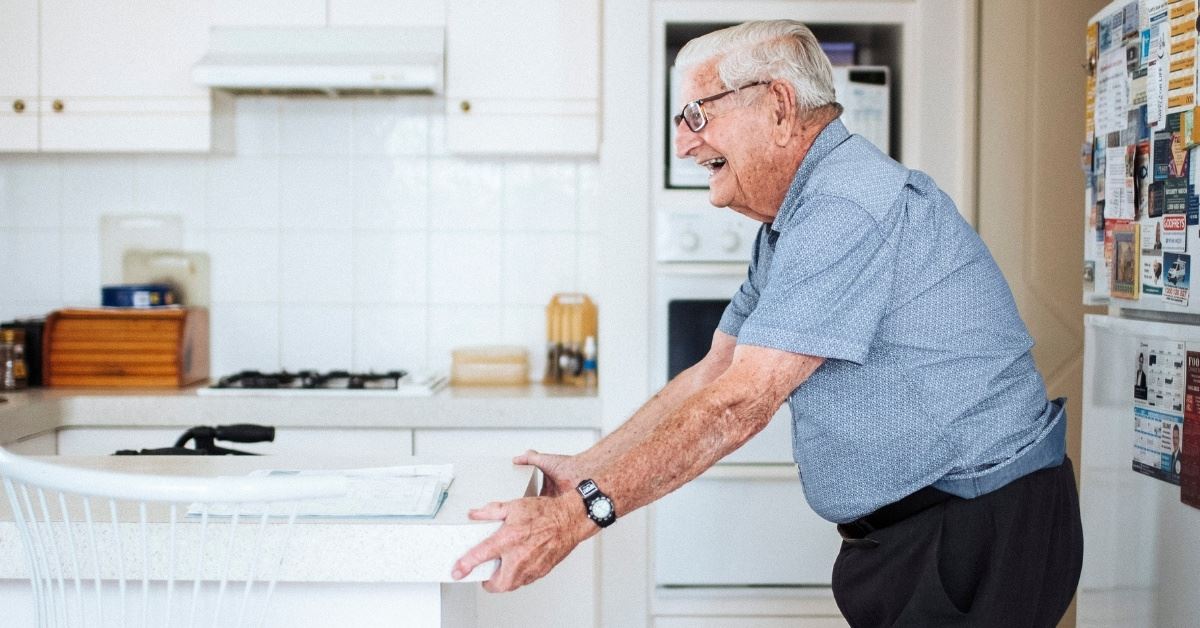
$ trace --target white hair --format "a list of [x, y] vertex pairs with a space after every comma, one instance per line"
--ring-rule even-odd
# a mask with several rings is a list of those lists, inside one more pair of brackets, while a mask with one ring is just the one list
[[758, 81], [779, 79], [788, 81], [794, 87], [798, 107], [805, 112], [836, 103], [831, 64], [812, 32], [803, 23], [793, 20], [773, 20], [769, 21], [752, 21], [713, 32], [689, 41], [678, 53], [675, 63], [682, 74], [715, 58], [717, 72], [726, 89], [734, 89]]

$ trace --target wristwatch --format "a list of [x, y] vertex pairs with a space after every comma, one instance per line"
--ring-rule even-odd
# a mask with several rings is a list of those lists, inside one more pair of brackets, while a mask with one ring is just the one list
[[589, 518], [601, 528], [605, 528], [615, 522], [616, 515], [612, 500], [600, 490], [593, 480], [589, 479], [583, 481], [576, 487], [583, 499]]

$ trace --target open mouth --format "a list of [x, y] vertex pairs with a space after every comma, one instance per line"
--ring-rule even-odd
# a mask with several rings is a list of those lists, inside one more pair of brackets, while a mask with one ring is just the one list
[[715, 157], [699, 163], [708, 170], [710, 175], [710, 178], [716, 175], [726, 164], [726, 159], [723, 157]]

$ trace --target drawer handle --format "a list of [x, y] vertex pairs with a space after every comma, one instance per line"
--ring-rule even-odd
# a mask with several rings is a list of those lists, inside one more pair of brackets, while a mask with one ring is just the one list
[[21, 99], [16, 99], [12, 104], [13, 111], [17, 113], [22, 113], [25, 109], [25, 102]]
[[64, 102], [60, 99], [55, 99], [52, 103], [52, 107], [55, 112], [62, 112], [64, 109]]
[[463, 113], [467, 113], [471, 110], [471, 106], [470, 101], [464, 100], [460, 102], [460, 108]]

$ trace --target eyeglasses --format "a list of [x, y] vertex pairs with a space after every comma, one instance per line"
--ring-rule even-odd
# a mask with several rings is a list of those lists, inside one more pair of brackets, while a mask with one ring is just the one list
[[706, 126], [708, 119], [703, 107], [704, 103], [709, 103], [741, 90], [756, 86], [770, 84], [770, 80], [752, 83], [714, 95], [695, 100], [686, 104], [679, 115], [673, 116], [674, 126], [677, 128], [681, 121], [686, 123], [691, 132], [698, 132]]

